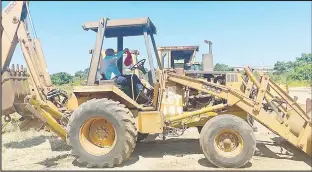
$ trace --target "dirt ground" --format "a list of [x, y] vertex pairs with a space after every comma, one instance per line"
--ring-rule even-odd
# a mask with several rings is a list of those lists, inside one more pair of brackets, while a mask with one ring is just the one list
[[[32, 131], [22, 132], [18, 130], [6, 133], [2, 137], [2, 169], [7, 170], [84, 170], [89, 169], [77, 162], [74, 157], [70, 155], [70, 148], [61, 140], [49, 133], [44, 131]], [[191, 128], [186, 131], [184, 135], [178, 138], [169, 138], [163, 141], [158, 139], [154, 140], [153, 136], [149, 136], [146, 141], [139, 143], [128, 161], [124, 162], [121, 166], [110, 169], [100, 169], [103, 170], [223, 170], [214, 166], [206, 160], [199, 147], [199, 135], [196, 128]], [[251, 161], [239, 170], [311, 170], [311, 158], [295, 148], [259, 124], [257, 122], [258, 130], [255, 134], [257, 141], [257, 149]], [[290, 89], [291, 96], [295, 95], [299, 97], [298, 101], [304, 104], [306, 98], [311, 97], [311, 89]]]

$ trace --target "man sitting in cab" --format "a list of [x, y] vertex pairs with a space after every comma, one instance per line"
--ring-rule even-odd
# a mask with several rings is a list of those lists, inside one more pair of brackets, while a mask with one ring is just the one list
[[144, 86], [138, 76], [134, 74], [135, 75], [121, 75], [121, 74], [117, 66], [117, 61], [121, 58], [122, 58], [124, 53], [127, 53], [127, 57], [124, 62], [125, 66], [130, 66], [132, 63], [132, 58], [131, 53], [130, 53], [128, 48], [125, 49], [115, 54], [114, 50], [110, 48], [105, 51], [105, 55], [106, 55], [103, 60], [101, 57], [100, 64], [100, 70], [103, 78], [107, 79], [108, 80], [113, 80], [115, 81], [117, 85], [125, 86], [127, 85], [131, 85], [131, 76], [134, 83], [140, 91], [141, 90], [145, 87]]

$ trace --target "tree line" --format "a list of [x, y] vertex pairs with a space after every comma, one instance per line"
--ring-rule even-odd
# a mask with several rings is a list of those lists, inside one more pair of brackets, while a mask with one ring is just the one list
[[312, 84], [312, 55], [303, 53], [301, 57], [297, 57], [295, 61], [289, 61], [287, 62], [283, 61], [279, 61], [275, 63], [274, 68], [274, 73], [271, 74], [271, 78], [274, 80], [284, 83], [298, 82], [304, 82], [308, 84]]
[[[305, 85], [310, 85], [312, 82], [312, 57], [311, 53], [308, 54], [304, 53], [300, 55], [302, 56], [296, 58], [295, 61], [277, 61], [274, 65], [273, 72], [269, 73], [270, 78], [276, 82], [285, 84], [286, 83], [301, 83]], [[87, 78], [89, 69], [77, 71], [73, 77], [70, 73], [62, 72], [56, 73], [51, 75], [51, 79], [54, 85], [61, 85], [68, 84], [79, 85], [83, 83]], [[225, 64], [217, 63], [214, 67], [214, 71], [232, 71], [235, 69]], [[202, 66], [200, 66], [199, 69], [202, 70]]]

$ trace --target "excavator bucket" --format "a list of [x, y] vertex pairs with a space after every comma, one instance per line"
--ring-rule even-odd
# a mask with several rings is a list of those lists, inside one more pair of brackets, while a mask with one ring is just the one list
[[[34, 123], [34, 119], [35, 119], [33, 115], [26, 107], [27, 103], [25, 101], [26, 96], [31, 94], [31, 91], [30, 86], [28, 82], [28, 78], [29, 76], [25, 67], [24, 69], [22, 65], [20, 68], [18, 64], [16, 68], [14, 67], [16, 66], [12, 65], [12, 68], [7, 68], [2, 75], [2, 115], [5, 116], [5, 122], [10, 122], [11, 116], [10, 118], [10, 114], [16, 112], [23, 117], [21, 120], [20, 129], [26, 129], [26, 124], [30, 123]], [[32, 124], [33, 126], [37, 126], [38, 125]]]
[[15, 98], [14, 92], [14, 88], [12, 82], [10, 78], [10, 73], [9, 71], [5, 71], [2, 75], [2, 115], [6, 116], [7, 115], [14, 113], [16, 111], [14, 105], [14, 96]]

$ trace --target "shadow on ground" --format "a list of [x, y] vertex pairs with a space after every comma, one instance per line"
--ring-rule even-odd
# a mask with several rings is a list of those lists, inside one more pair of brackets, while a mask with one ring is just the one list
[[[255, 156], [265, 157], [269, 158], [280, 159], [285, 159], [297, 161], [302, 161], [304, 162], [311, 167], [312, 167], [312, 158], [292, 145], [288, 142], [284, 140], [280, 137], [275, 137], [270, 139], [273, 141], [257, 141], [257, 149], [254, 155]], [[269, 150], [268, 146], [273, 146], [278, 147], [280, 151], [275, 151], [273, 152], [270, 148]]]
[[55, 157], [44, 159], [46, 160], [36, 163], [37, 164], [42, 165], [46, 167], [47, 168], [48, 168], [58, 165], [59, 163], [58, 161], [66, 158], [72, 155], [68, 154], [62, 154], [64, 155], [59, 155]]
[[[129, 159], [125, 161], [121, 164], [118, 166], [116, 167], [121, 167], [128, 166], [134, 164], [139, 160], [139, 156], [135, 156], [131, 155]], [[82, 168], [83, 166], [83, 168], [87, 167], [87, 163], [83, 162], [84, 163], [79, 163], [76, 158], [72, 163], [72, 165], [78, 167]], [[91, 167], [93, 168], [97, 168], [101, 169], [103, 168], [95, 167]]]
[[37, 137], [30, 138], [17, 142], [10, 142], [3, 145], [6, 148], [21, 149], [34, 147], [39, 145], [45, 142], [48, 140], [51, 146], [52, 151], [66, 151], [70, 150], [70, 147], [62, 140], [55, 136], [46, 136], [40, 135], [42, 136], [35, 136]]
[[171, 138], [167, 140], [159, 140], [155, 141], [145, 142], [138, 143], [136, 148], [132, 155], [135, 155], [150, 158], [160, 158], [164, 156], [165, 155], [169, 155], [174, 156], [181, 157], [185, 155], [198, 154], [202, 154], [202, 152], [200, 148], [199, 141], [198, 139], [185, 139], [175, 138]]
[[[209, 162], [206, 158], [201, 158], [203, 159], [199, 159], [198, 162], [199, 164], [205, 167], [214, 168], [218, 168], [218, 167]], [[249, 162], [247, 164], [239, 168], [248, 168], [252, 166], [252, 164], [253, 163]]]
[[[129, 159], [120, 165], [119, 167], [122, 167], [131, 165], [135, 163], [139, 160], [139, 156], [141, 156], [145, 158], [160, 158], [166, 155], [176, 156], [177, 157], [181, 157], [185, 155], [197, 154], [201, 154], [201, 152], [198, 139], [187, 139], [171, 138], [167, 140], [161, 140], [137, 143], [136, 147], [134, 151], [131, 155]], [[82, 167], [86, 167], [86, 163], [80, 163], [76, 160], [75, 160], [71, 163], [75, 166]]]
[[37, 136], [35, 137], [26, 139], [21, 141], [15, 142], [10, 142], [2, 145], [6, 148], [20, 149], [29, 148], [40, 145], [41, 144], [45, 142], [47, 138], [48, 139], [52, 136]]

